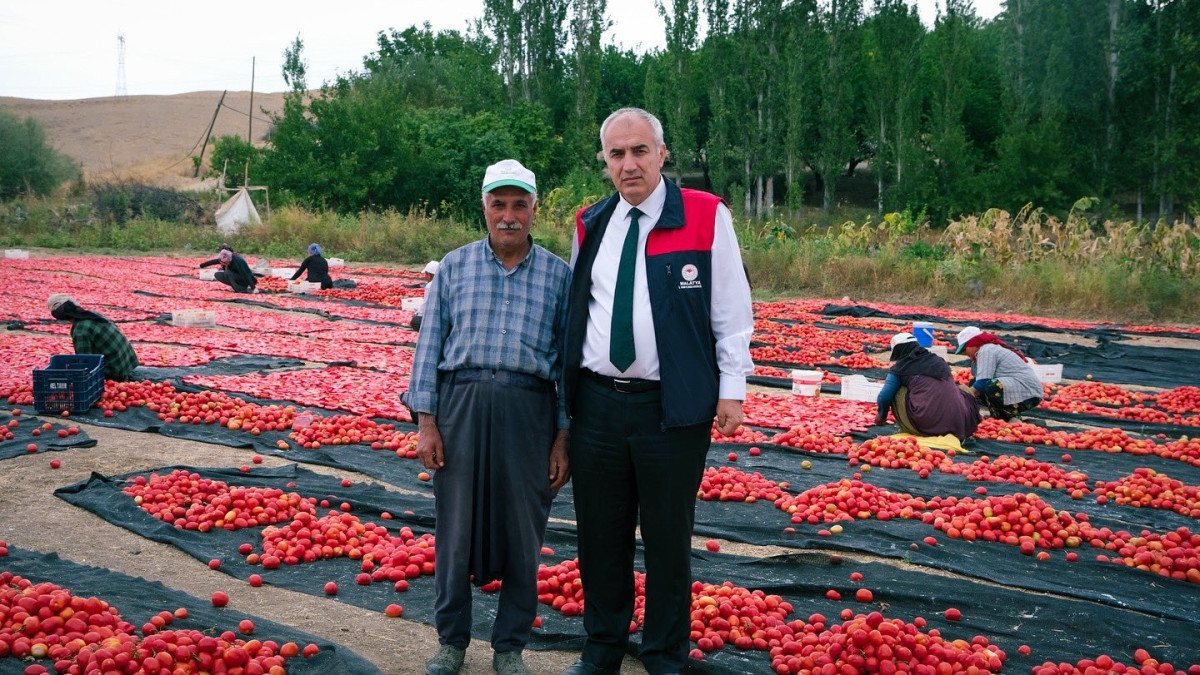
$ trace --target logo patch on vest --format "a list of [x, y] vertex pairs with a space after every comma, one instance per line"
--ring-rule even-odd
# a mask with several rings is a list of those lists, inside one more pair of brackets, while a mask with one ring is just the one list
[[685, 264], [681, 270], [682, 281], [678, 284], [680, 289], [693, 288], [701, 288], [701, 283], [698, 279], [699, 271], [695, 264]]

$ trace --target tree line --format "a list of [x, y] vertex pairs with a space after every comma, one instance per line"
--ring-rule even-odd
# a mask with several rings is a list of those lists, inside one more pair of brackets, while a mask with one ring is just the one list
[[1200, 0], [1007, 0], [994, 20], [979, 19], [970, 0], [947, 0], [931, 28], [902, 0], [655, 0], [664, 29], [665, 47], [644, 55], [601, 42], [609, 23], [606, 0], [485, 0], [485, 12], [467, 31], [433, 31], [429, 25], [378, 33], [376, 51], [364, 57], [363, 67], [309, 92], [300, 36], [285, 51], [284, 76], [291, 89], [264, 150], [227, 137], [218, 142], [215, 156], [251, 161], [255, 177], [295, 202], [347, 212], [369, 209], [477, 212], [478, 178], [484, 167], [503, 156], [518, 156], [548, 186], [565, 185], [584, 195], [603, 191], [596, 156], [599, 124], [615, 107], [643, 106], [662, 118], [674, 171], [728, 198], [743, 215], [760, 218], [813, 203], [829, 213], [840, 203], [847, 181], [868, 182], [871, 205], [880, 212], [907, 209], [942, 218], [999, 207], [1014, 211], [1027, 203], [1064, 211], [1084, 195], [1099, 198], [1100, 210], [1150, 220], [1197, 215], [1200, 199]]

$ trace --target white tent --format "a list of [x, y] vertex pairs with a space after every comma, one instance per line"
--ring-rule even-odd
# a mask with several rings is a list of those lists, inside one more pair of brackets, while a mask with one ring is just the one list
[[219, 230], [225, 235], [231, 235], [237, 233], [244, 224], [260, 224], [261, 220], [247, 189], [243, 187], [233, 194], [217, 211], [215, 217]]

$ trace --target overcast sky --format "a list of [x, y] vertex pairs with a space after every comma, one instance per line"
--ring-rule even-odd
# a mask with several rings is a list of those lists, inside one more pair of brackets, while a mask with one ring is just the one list
[[[254, 90], [273, 92], [287, 89], [280, 74], [283, 51], [298, 33], [304, 42], [309, 86], [316, 86], [340, 73], [361, 70], [362, 58], [375, 50], [377, 32], [393, 28], [402, 29], [428, 21], [435, 30], [450, 29], [465, 30], [469, 21], [482, 16], [483, 0], [351, 0], [340, 2], [293, 0], [287, 3], [216, 0], [205, 2], [126, 0], [95, 2], [90, 0], [30, 1], [6, 0], [0, 3], [0, 95], [37, 99], [72, 99], [114, 96], [118, 79], [118, 34], [125, 35], [125, 78], [128, 95], [169, 94], [205, 90], [250, 90], [252, 59], [256, 59]], [[663, 27], [652, 0], [608, 0], [608, 14], [614, 25], [606, 41], [643, 52], [663, 47]], [[929, 25], [944, 0], [916, 0], [923, 20]], [[975, 0], [977, 15], [990, 19], [999, 12], [1001, 0]]]

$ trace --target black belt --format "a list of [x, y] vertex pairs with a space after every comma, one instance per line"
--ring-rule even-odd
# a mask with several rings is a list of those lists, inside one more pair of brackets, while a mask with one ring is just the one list
[[531, 374], [505, 370], [479, 369], [461, 369], [447, 373], [447, 382], [452, 383], [490, 381], [503, 385], [539, 392], [553, 391], [555, 387], [553, 382]]
[[616, 378], [596, 373], [585, 368], [580, 370], [583, 375], [594, 381], [601, 383], [606, 387], [621, 393], [642, 393], [656, 391], [661, 388], [660, 381], [634, 378]]

